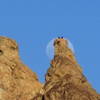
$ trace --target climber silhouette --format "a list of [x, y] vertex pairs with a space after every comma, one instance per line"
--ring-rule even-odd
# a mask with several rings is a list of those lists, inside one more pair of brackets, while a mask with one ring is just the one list
[[62, 37], [58, 37], [58, 39], [62, 39], [61, 38], [63, 39], [63, 35]]

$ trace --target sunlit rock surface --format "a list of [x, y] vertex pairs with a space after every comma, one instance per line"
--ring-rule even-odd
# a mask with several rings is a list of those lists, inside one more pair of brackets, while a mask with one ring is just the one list
[[72, 51], [69, 49], [68, 45], [68, 41], [62, 38], [55, 39], [54, 44], [54, 57], [47, 72], [45, 76], [45, 82], [46, 83], [42, 84], [38, 81], [37, 75], [33, 72], [26, 66], [20, 61], [20, 58], [18, 54], [18, 46], [14, 40], [4, 37], [0, 37], [0, 100], [100, 100], [100, 96], [92, 87], [88, 82], [86, 78], [82, 73], [82, 69], [79, 64], [78, 64]]
[[39, 93], [40, 89], [41, 89], [42, 85], [38, 80], [36, 74], [33, 72], [26, 66], [21, 62], [19, 57], [18, 54], [18, 47], [15, 41], [11, 39], [4, 37], [0, 37], [0, 100], [32, 100], [37, 93]]
[[51, 61], [50, 68], [49, 68], [45, 77], [46, 81], [43, 90], [44, 88], [44, 94], [39, 96], [33, 100], [100, 100], [100, 96], [91, 86], [88, 82], [86, 78], [82, 73], [82, 69], [78, 63], [77, 62], [74, 55], [70, 49], [68, 48], [68, 44], [67, 40], [63, 39], [64, 38], [59, 38], [54, 41], [55, 55], [53, 60]]

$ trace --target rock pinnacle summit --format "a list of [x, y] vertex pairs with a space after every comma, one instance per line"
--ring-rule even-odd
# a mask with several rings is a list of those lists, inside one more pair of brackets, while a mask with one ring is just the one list
[[96, 90], [92, 88], [92, 87], [85, 76], [84, 76], [82, 72], [83, 72], [82, 69], [79, 64], [78, 64], [76, 59], [73, 53], [69, 47], [68, 49], [68, 41], [63, 38], [57, 38], [56, 40], [55, 38], [54, 44], [55, 54], [53, 60], [52, 60], [49, 68], [46, 74], [45, 79], [46, 81], [43, 88], [45, 92], [44, 91], [44, 95], [40, 96], [42, 99], [39, 98], [39, 96], [34, 100], [100, 100], [100, 96], [96, 91]]

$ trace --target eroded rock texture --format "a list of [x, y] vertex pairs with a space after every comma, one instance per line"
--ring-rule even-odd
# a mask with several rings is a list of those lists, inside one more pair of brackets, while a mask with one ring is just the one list
[[[86, 78], [82, 73], [82, 69], [81, 68], [77, 62], [74, 55], [70, 49], [69, 50], [68, 45], [67, 40], [66, 40], [62, 38], [58, 38], [60, 39], [56, 39], [54, 43], [55, 50], [55, 54], [54, 58], [51, 62], [51, 65], [46, 75], [46, 82], [44, 86], [44, 91], [45, 91], [43, 96], [39, 96], [42, 97], [42, 100], [100, 100], [100, 96], [91, 86], [88, 82]], [[39, 97], [34, 100], [41, 100]]]
[[43, 85], [39, 82], [37, 77], [35, 73], [33, 72], [21, 62], [19, 57], [18, 54], [18, 47], [15, 41], [11, 39], [4, 37], [0, 37], [0, 100], [100, 100], [100, 96], [91, 86], [88, 82], [86, 78], [82, 73], [82, 70], [80, 66], [77, 62], [74, 55], [70, 49], [68, 48], [68, 44], [66, 39], [60, 38], [56, 39], [54, 43], [55, 50], [55, 54], [54, 58], [51, 62], [50, 67], [48, 70], [46, 75], [45, 78], [46, 81], [44, 85]]
[[18, 54], [18, 46], [15, 41], [5, 37], [0, 37], [0, 100], [32, 100], [37, 93], [39, 93], [40, 89], [41, 89], [42, 85], [38, 80], [36, 74], [33, 72], [21, 62], [19, 57]]

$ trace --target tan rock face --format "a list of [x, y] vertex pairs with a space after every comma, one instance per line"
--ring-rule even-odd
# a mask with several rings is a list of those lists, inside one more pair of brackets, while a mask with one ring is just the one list
[[8, 38], [2, 37], [0, 37], [0, 100], [100, 100], [100, 96], [91, 86], [88, 82], [86, 78], [82, 73], [82, 69], [80, 66], [77, 62], [74, 55], [70, 49], [69, 50], [68, 45], [67, 40], [66, 40], [62, 38], [56, 39], [54, 43], [55, 50], [55, 54], [54, 58], [51, 62], [50, 67], [47, 72], [45, 78], [46, 81], [44, 85], [43, 85], [39, 82], [35, 73], [33, 72], [20, 61], [20, 57], [18, 55], [18, 47], [15, 41]]
[[15, 41], [5, 37], [0, 37], [0, 100], [32, 100], [34, 97], [40, 90], [42, 86], [42, 85], [38, 80], [36, 74], [33, 72], [21, 62], [19, 57], [18, 54], [18, 47]]
[[[51, 65], [47, 72], [46, 77], [46, 82], [44, 86], [44, 90], [45, 92], [43, 96], [42, 96], [42, 100], [95, 100], [100, 100], [100, 96], [91, 86], [88, 82], [86, 78], [82, 73], [82, 69], [78, 64], [73, 53], [72, 52], [68, 47], [68, 45], [67, 40], [60, 38], [58, 39], [56, 39], [54, 43], [55, 50], [55, 54], [54, 58], [51, 62]], [[41, 100], [41, 99], [37, 99], [34, 100]]]

